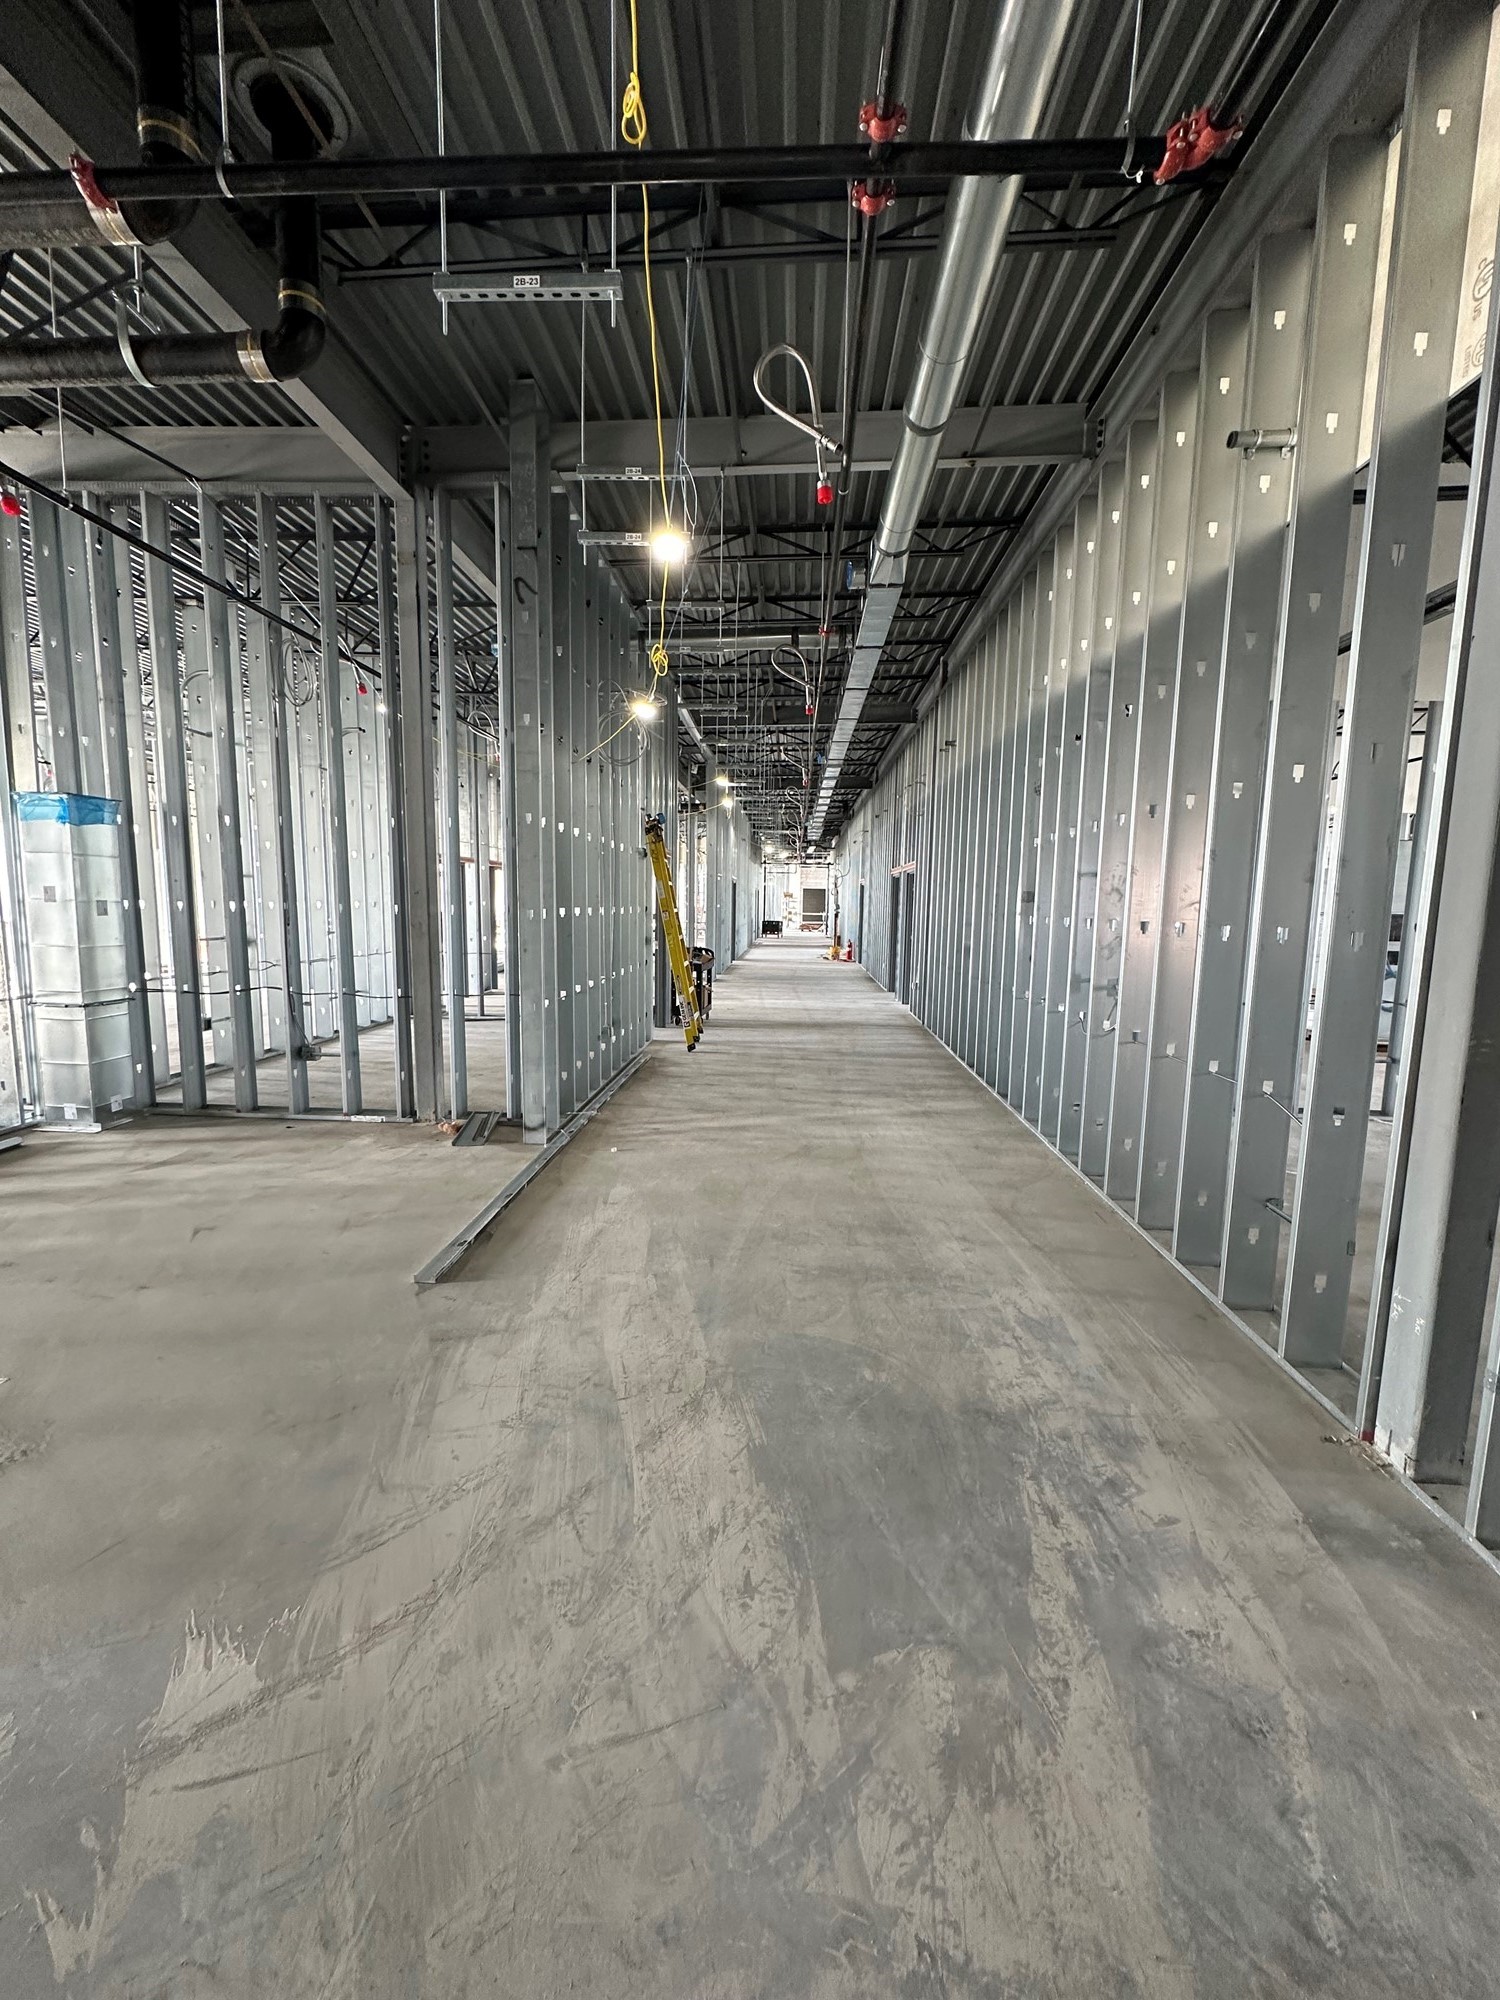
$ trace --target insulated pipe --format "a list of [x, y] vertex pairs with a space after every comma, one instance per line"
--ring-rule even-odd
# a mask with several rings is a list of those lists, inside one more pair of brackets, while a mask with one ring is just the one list
[[[602, 188], [640, 184], [643, 157], [623, 148], [614, 152], [405, 156], [380, 159], [321, 158], [302, 165], [256, 162], [210, 165], [96, 167], [101, 194], [122, 204], [149, 199], [199, 202], [262, 201], [309, 193], [324, 199], [549, 189]], [[1127, 164], [1129, 148], [1122, 136], [1085, 136], [1041, 139], [1002, 137], [979, 141], [892, 143], [881, 171], [904, 185], [913, 178], [988, 175], [1072, 177], [1104, 176], [1112, 185]], [[650, 185], [743, 183], [751, 186], [818, 181], [836, 183], [864, 179], [871, 169], [868, 144], [651, 150], [647, 159]], [[63, 214], [79, 205], [79, 191], [68, 171], [0, 173], [0, 217], [45, 210]], [[1133, 163], [1151, 172], [1165, 156], [1162, 136], [1141, 135], [1134, 143]], [[8, 223], [0, 220], [0, 242], [6, 241]]]
[[[985, 317], [1020, 187], [1018, 178], [960, 179], [950, 196], [930, 303], [920, 339], [917, 368], [905, 403], [903, 436], [889, 474], [875, 550], [889, 557], [903, 554], [910, 546], [940, 450], [943, 430], [959, 399], [966, 369]], [[964, 127], [964, 140], [991, 141], [1001, 136], [1033, 138], [1053, 80], [1074, 9], [1074, 0], [1001, 0], [994, 35], [979, 91]]]
[[[905, 564], [941, 449], [944, 428], [959, 400], [965, 374], [986, 314], [1020, 187], [1020, 178], [963, 177], [950, 194], [927, 315], [920, 335], [917, 367], [903, 410], [903, 432], [888, 478], [870, 569], [870, 584], [810, 824], [810, 837], [818, 838], [850, 743], [898, 608]], [[1073, 15], [1075, 0], [999, 0], [994, 31], [980, 85], [964, 127], [963, 142], [993, 143], [1002, 132], [1011, 142], [1033, 143]]]
[[[147, 170], [180, 168], [202, 162], [203, 154], [194, 126], [192, 99], [193, 53], [190, 0], [134, 0], [132, 11], [140, 167]], [[11, 248], [97, 247], [101, 240], [124, 247], [153, 245], [164, 241], [185, 225], [193, 213], [193, 202], [171, 195], [95, 202], [82, 198], [83, 183], [71, 175], [46, 178], [73, 183], [76, 198], [65, 206], [21, 200], [0, 216], [0, 242]]]
[[[187, 335], [135, 336], [122, 323], [115, 336], [23, 339], [0, 342], [0, 387], [156, 386], [184, 382], [246, 379], [262, 384], [295, 380], [318, 358], [325, 340], [326, 318], [321, 292], [321, 243], [316, 200], [308, 195], [280, 200], [276, 214], [276, 242], [279, 279], [277, 323], [269, 329]], [[262, 105], [277, 159], [293, 161], [314, 157], [320, 145], [286, 92], [284, 103]]]

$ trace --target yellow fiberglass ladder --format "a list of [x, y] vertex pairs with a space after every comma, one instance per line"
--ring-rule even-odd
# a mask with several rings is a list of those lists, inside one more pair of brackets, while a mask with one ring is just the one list
[[703, 1022], [698, 1010], [692, 974], [680, 924], [662, 820], [657, 816], [645, 819], [645, 840], [656, 882], [663, 929], [688, 1050], [693, 1052], [703, 1032]]

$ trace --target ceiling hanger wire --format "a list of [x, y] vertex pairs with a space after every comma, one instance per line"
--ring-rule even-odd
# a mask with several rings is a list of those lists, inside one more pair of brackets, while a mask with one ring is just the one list
[[[445, 156], [446, 119], [445, 114], [443, 46], [442, 0], [433, 0], [436, 117], [437, 148], [440, 160]], [[448, 205], [447, 190], [442, 188], [439, 192], [440, 259], [442, 274], [446, 279], [449, 272]], [[449, 302], [445, 297], [441, 302], [441, 326], [445, 337], [449, 330]]]

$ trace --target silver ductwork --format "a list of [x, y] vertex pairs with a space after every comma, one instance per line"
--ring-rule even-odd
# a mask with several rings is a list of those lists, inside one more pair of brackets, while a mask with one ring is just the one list
[[[934, 289], [920, 338], [918, 362], [904, 406], [902, 436], [890, 471], [853, 653], [808, 831], [813, 839], [819, 835], [846, 754], [898, 608], [905, 580], [906, 559], [941, 449], [944, 429], [960, 398], [967, 369], [985, 318], [1021, 183], [1013, 178], [964, 178], [954, 183], [947, 207]], [[985, 70], [963, 131], [966, 140], [1035, 137], [1074, 12], [1075, 0], [1000, 0]]]

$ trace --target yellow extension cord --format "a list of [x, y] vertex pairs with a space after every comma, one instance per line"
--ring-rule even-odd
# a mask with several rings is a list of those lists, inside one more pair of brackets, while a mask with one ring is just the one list
[[[658, 354], [658, 336], [650, 254], [650, 215], [648, 187], [644, 179], [640, 184], [643, 209], [643, 265], [650, 340], [651, 368], [658, 456], [659, 481], [665, 525], [670, 527], [670, 504], [665, 465], [664, 428]], [[630, 0], [631, 61], [621, 105], [620, 132], [627, 145], [638, 150], [644, 148], [648, 137], [648, 122], [639, 72], [637, 0]], [[669, 566], [663, 561], [661, 593], [658, 609], [659, 633], [648, 654], [653, 673], [650, 695], [654, 697], [657, 684], [669, 671], [669, 658], [666, 646], [666, 614]]]

